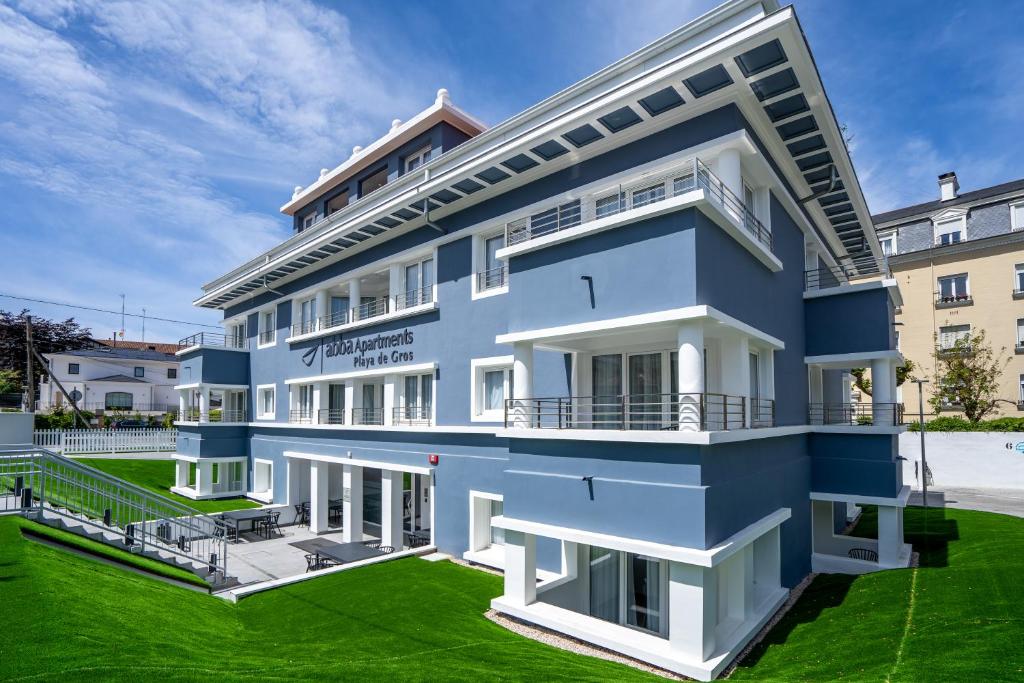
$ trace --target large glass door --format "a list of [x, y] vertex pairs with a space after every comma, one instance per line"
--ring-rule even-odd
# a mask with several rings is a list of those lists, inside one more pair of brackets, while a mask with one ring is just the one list
[[590, 551], [589, 575], [590, 583], [590, 615], [597, 618], [619, 624], [620, 583], [619, 560], [619, 552], [612, 550], [591, 546]]
[[622, 400], [622, 358], [620, 354], [607, 354], [592, 356], [592, 390], [591, 420], [594, 429], [611, 428], [617, 428], [622, 425], [624, 418]]
[[661, 352], [630, 355], [628, 359], [629, 381], [629, 429], [656, 430], [660, 428], [665, 417], [663, 413], [662, 378]]
[[661, 632], [661, 565], [659, 560], [641, 555], [628, 554], [626, 564], [626, 614], [627, 624], [637, 628], [654, 632]]

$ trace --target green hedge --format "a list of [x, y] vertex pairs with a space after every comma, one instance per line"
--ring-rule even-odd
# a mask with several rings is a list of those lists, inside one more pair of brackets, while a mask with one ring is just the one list
[[[925, 430], [931, 432], [1024, 432], [1024, 418], [1010, 417], [1003, 417], [990, 420], [983, 420], [975, 424], [961, 417], [946, 416], [936, 418], [925, 423]], [[918, 422], [911, 422], [908, 430], [915, 432], [920, 431]]]

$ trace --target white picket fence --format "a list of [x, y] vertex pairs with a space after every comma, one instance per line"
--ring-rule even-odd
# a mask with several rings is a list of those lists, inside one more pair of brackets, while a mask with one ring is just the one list
[[109, 430], [105, 429], [87, 430], [83, 429], [73, 430], [47, 429], [34, 431], [34, 445], [67, 455], [93, 453], [125, 453], [171, 451], [176, 449], [177, 430], [161, 428], [127, 428]]

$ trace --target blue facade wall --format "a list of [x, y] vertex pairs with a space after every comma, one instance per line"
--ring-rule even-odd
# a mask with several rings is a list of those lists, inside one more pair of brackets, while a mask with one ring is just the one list
[[884, 497], [896, 497], [902, 488], [902, 470], [898, 456], [897, 437], [886, 434], [844, 434], [815, 433], [810, 435], [810, 451], [812, 458], [811, 490], [815, 492]]
[[887, 288], [878, 288], [807, 299], [804, 301], [807, 356], [859, 353], [895, 349], [893, 320], [894, 308]]
[[201, 348], [180, 357], [179, 384], [190, 384], [200, 382], [208, 384], [236, 384], [245, 385], [249, 383], [249, 354], [243, 351], [208, 348]]
[[198, 457], [239, 457], [248, 455], [249, 449], [247, 427], [241, 426], [200, 425], [187, 427], [179, 426], [176, 452], [180, 454]]

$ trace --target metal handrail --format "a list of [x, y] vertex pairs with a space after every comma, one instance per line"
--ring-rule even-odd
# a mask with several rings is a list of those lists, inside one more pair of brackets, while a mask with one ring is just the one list
[[341, 425], [345, 424], [345, 409], [320, 409], [318, 412], [318, 418], [317, 420], [319, 424], [328, 424]]
[[313, 422], [313, 413], [311, 409], [294, 409], [289, 411], [289, 423], [312, 424]]
[[246, 413], [245, 409], [239, 410], [211, 409], [206, 413], [200, 415], [200, 422], [246, 422]]
[[266, 344], [273, 343], [276, 337], [276, 328], [271, 330], [265, 330], [259, 334], [259, 344]]
[[227, 528], [221, 521], [126, 481], [45, 449], [35, 448], [27, 451], [0, 451], [0, 486], [9, 494], [0, 496], [4, 510], [33, 514], [45, 524], [48, 515], [69, 519], [115, 536], [130, 550], [158, 550], [155, 560], [172, 561], [161, 554], [184, 559], [199, 568], [207, 566], [217, 585], [227, 578]]
[[505, 399], [505, 427], [522, 427], [540, 429], [658, 430], [684, 430], [715, 431], [754, 427], [774, 426], [775, 415], [773, 399], [757, 399], [757, 421], [748, 423], [748, 398], [717, 393], [671, 393], [667, 394], [622, 394], [618, 395]]
[[809, 403], [808, 408], [808, 424], [819, 426], [834, 425], [863, 426], [898, 426], [903, 424], [904, 408], [902, 403]]
[[669, 170], [649, 174], [629, 183], [586, 195], [578, 199], [554, 203], [540, 212], [508, 222], [505, 227], [505, 244], [510, 246], [629, 210], [644, 207], [698, 189], [706, 190], [708, 198], [737, 220], [742, 228], [771, 251], [774, 247], [772, 234], [755, 215], [754, 211], [696, 156]]
[[838, 266], [821, 265], [817, 268], [805, 270], [805, 290], [810, 291], [848, 285], [860, 280], [866, 280], [880, 277], [891, 278], [891, 272], [886, 257], [878, 258], [871, 255], [844, 258]]
[[178, 345], [179, 349], [190, 348], [196, 346], [204, 346], [221, 347], [235, 349], [246, 349], [248, 346], [248, 340], [246, 336], [232, 335], [227, 335], [223, 333], [205, 332], [200, 332], [178, 340]]
[[361, 304], [352, 308], [350, 317], [352, 321], [363, 320], [384, 315], [389, 311], [389, 296], [381, 296]]
[[429, 285], [419, 288], [409, 289], [393, 297], [394, 305], [392, 310], [397, 311], [433, 302], [433, 285]]
[[393, 424], [400, 425], [430, 425], [432, 418], [432, 406], [428, 405], [408, 405], [393, 408]]
[[384, 412], [383, 408], [352, 408], [352, 425], [374, 425], [379, 426], [384, 424]]
[[483, 270], [477, 272], [477, 291], [481, 292], [505, 286], [507, 282], [508, 269], [507, 264], [502, 263], [492, 268]]

